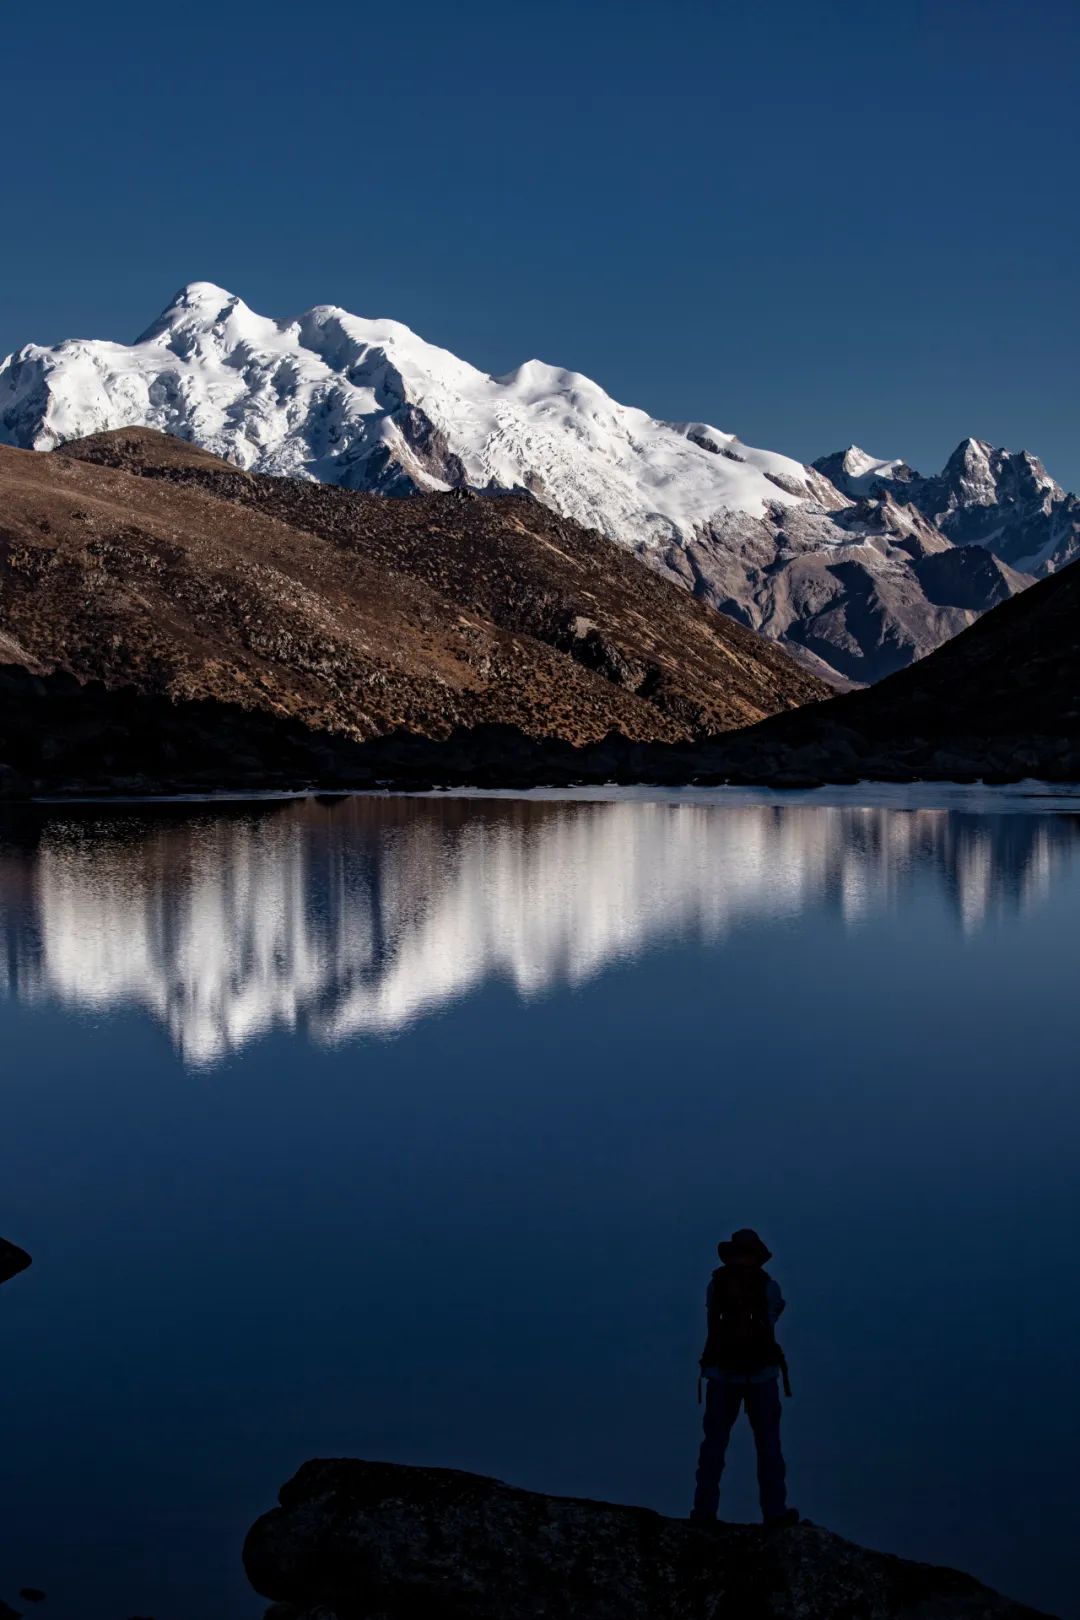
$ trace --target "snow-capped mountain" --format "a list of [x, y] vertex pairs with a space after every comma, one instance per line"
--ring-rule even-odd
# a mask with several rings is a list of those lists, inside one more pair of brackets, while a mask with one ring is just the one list
[[852, 445], [846, 449], [818, 458], [814, 465], [837, 489], [855, 501], [890, 494], [895, 496], [898, 489], [911, 483], [919, 476], [901, 459], [877, 459], [858, 446]]
[[618, 403], [587, 377], [531, 360], [499, 379], [487, 375], [392, 320], [363, 320], [331, 306], [319, 306], [294, 319], [279, 321], [256, 315], [238, 298], [206, 282], [188, 285], [134, 345], [70, 340], [50, 349], [29, 345], [8, 359], [0, 373], [0, 439], [23, 448], [48, 449], [74, 438], [121, 426], [149, 426], [186, 438], [246, 469], [395, 494], [467, 485], [491, 490], [524, 488], [574, 519], [639, 544], [657, 544], [688, 535], [717, 511], [738, 511], [760, 518], [768, 506], [837, 498], [816, 472], [789, 458], [739, 445], [734, 436], [702, 424], [667, 424]]
[[979, 545], [1019, 572], [1039, 578], [1075, 560], [1080, 553], [1080, 500], [1059, 487], [1038, 459], [1026, 451], [1013, 452], [970, 437], [959, 445], [940, 474], [924, 477], [900, 460], [876, 460], [856, 446], [814, 462], [815, 468], [852, 499], [886, 499], [916, 510], [957, 546]]
[[1017, 565], [1039, 550], [1025, 541], [1000, 549], [992, 536], [993, 505], [980, 507], [982, 530], [968, 515], [975, 497], [952, 500], [952, 484], [919, 503], [909, 497], [915, 475], [901, 463], [859, 460], [831, 475], [785, 456], [745, 445], [732, 433], [702, 423], [664, 422], [618, 402], [581, 374], [531, 360], [501, 378], [491, 377], [391, 320], [364, 320], [327, 305], [286, 320], [267, 319], [210, 282], [186, 286], [135, 344], [81, 340], [22, 348], [0, 365], [0, 443], [43, 450], [107, 429], [144, 425], [180, 436], [255, 472], [300, 477], [394, 495], [467, 486], [490, 491], [522, 489], [558, 512], [633, 548], [644, 561], [721, 610], [783, 644], [817, 672], [850, 681], [871, 681], [923, 655], [1029, 581]]

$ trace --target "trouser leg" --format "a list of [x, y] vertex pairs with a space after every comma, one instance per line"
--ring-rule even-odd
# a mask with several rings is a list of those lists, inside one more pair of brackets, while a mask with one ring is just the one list
[[780, 1439], [781, 1403], [777, 1379], [769, 1379], [763, 1382], [747, 1385], [746, 1397], [748, 1414], [755, 1439], [760, 1502], [762, 1515], [765, 1520], [775, 1519], [786, 1509], [786, 1474]]
[[719, 1503], [720, 1481], [731, 1431], [739, 1411], [743, 1393], [742, 1386], [715, 1379], [708, 1379], [702, 1438], [699, 1454], [693, 1512], [704, 1517], [716, 1517]]

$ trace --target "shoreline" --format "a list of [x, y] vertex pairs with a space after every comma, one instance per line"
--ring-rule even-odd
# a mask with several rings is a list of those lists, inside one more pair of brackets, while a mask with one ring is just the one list
[[230, 788], [165, 791], [54, 793], [0, 803], [0, 814], [83, 809], [238, 807], [317, 802], [327, 805], [356, 798], [526, 802], [699, 804], [718, 808], [727, 805], [799, 805], [824, 808], [967, 809], [975, 813], [985, 805], [996, 810], [1080, 813], [1080, 781], [1060, 782], [1031, 776], [1010, 783], [948, 780], [893, 782], [865, 778], [853, 783], [826, 783], [798, 787], [748, 783], [589, 783], [491, 787], [465, 784], [425, 787], [391, 785], [359, 788]]

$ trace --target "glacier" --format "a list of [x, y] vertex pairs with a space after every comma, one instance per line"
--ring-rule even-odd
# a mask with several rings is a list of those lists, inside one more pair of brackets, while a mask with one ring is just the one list
[[587, 377], [533, 359], [501, 377], [491, 377], [391, 320], [364, 320], [334, 306], [318, 306], [293, 319], [276, 320], [256, 314], [241, 299], [206, 281], [187, 285], [135, 344], [72, 340], [50, 348], [28, 344], [0, 367], [0, 442], [41, 451], [108, 429], [145, 425], [187, 439], [247, 470], [391, 493], [443, 490], [463, 484], [490, 490], [525, 489], [583, 525], [638, 544], [685, 537], [722, 510], [762, 517], [768, 508], [816, 499], [841, 504], [824, 479], [792, 458], [743, 446], [734, 435], [701, 423], [670, 424], [618, 403]]

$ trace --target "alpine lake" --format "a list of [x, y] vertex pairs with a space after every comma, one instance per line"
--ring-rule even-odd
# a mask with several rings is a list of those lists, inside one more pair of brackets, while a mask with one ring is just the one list
[[[253, 1620], [264, 1611], [239, 1563], [243, 1534], [305, 1458], [348, 1455], [476, 1470], [527, 1487], [688, 1512], [698, 1437], [697, 1364], [716, 1240], [747, 1224], [764, 1236], [789, 1307], [779, 1327], [794, 1386], [783, 1417], [791, 1499], [806, 1516], [870, 1547], [956, 1567], [1065, 1620], [1079, 1616], [1075, 1458], [1080, 1442], [1080, 1177], [1080, 790], [1022, 787], [451, 795], [37, 807], [0, 816], [0, 1037], [4, 1119], [0, 1233], [32, 1251], [34, 1266], [2, 1288], [0, 1598], [41, 1586], [53, 1620]], [[744, 1419], [730, 1453], [721, 1514], [756, 1518], [752, 1441]]]

